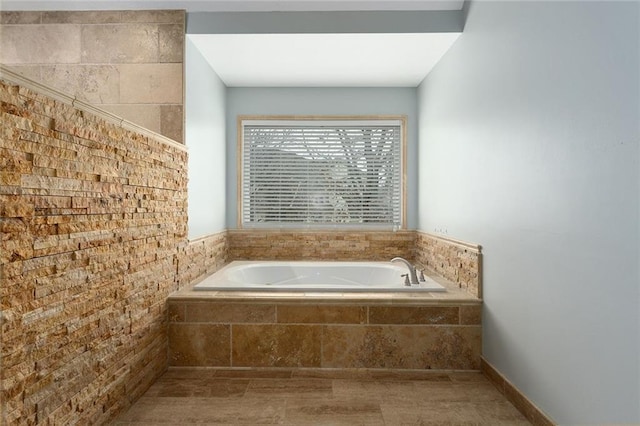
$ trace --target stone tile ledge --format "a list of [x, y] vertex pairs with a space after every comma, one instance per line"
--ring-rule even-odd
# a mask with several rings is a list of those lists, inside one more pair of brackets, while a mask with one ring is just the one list
[[482, 304], [482, 299], [478, 298], [451, 282], [439, 276], [429, 274], [429, 276], [447, 288], [446, 292], [347, 292], [276, 292], [226, 291], [194, 291], [192, 287], [206, 277], [201, 277], [195, 280], [185, 287], [169, 296], [170, 301], [211, 301], [263, 303], [294, 302], [301, 304], [316, 304], [320, 303], [335, 304], [345, 304], [364, 303], [370, 305], [377, 304], [390, 305], [414, 305], [418, 306], [452, 304]]
[[373, 294], [368, 297], [362, 297], [355, 293], [335, 293], [330, 296], [325, 293], [289, 293], [276, 295], [272, 293], [243, 292], [239, 294], [233, 294], [229, 292], [208, 292], [208, 295], [193, 291], [191, 292], [178, 292], [168, 297], [171, 302], [211, 302], [263, 304], [274, 303], [294, 303], [298, 305], [317, 305], [321, 304], [340, 305], [366, 304], [367, 306], [382, 305], [421, 306], [470, 305], [480, 305], [482, 301], [474, 298], [462, 299], [439, 299], [422, 296], [400, 296], [396, 294], [392, 294], [387, 297], [383, 293]]
[[421, 231], [417, 231], [418, 233], [428, 237], [461, 247], [462, 248], [474, 251], [476, 253], [480, 254], [482, 250], [482, 246], [478, 244], [468, 242], [440, 235], [434, 234], [429, 233]]
[[55, 89], [27, 78], [14, 72], [7, 66], [0, 64], [0, 80], [5, 80], [11, 84], [15, 84], [68, 105], [72, 106], [77, 109], [91, 114], [110, 123], [114, 124], [126, 130], [137, 133], [174, 148], [187, 152], [188, 148], [186, 146], [160, 134], [154, 132], [122, 118], [81, 100], [74, 96], [68, 95]]

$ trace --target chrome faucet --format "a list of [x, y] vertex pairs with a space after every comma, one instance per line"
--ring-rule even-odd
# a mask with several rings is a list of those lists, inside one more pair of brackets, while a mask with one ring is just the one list
[[396, 257], [391, 260], [391, 262], [397, 261], [401, 261], [408, 267], [409, 271], [410, 279], [410, 284], [413, 285], [418, 285], [419, 283], [415, 267], [409, 262], [403, 258], [399, 257]]

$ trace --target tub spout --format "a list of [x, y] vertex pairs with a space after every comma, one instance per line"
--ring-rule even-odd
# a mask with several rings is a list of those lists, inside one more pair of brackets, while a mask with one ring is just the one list
[[411, 285], [418, 285], [419, 283], [415, 267], [409, 262], [405, 259], [400, 257], [396, 257], [391, 260], [391, 262], [399, 261], [405, 264], [409, 270], [410, 282]]

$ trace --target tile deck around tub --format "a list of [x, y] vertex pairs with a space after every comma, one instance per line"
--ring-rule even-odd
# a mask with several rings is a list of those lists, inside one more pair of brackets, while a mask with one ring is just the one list
[[271, 369], [263, 370], [234, 370], [173, 367], [169, 369], [134, 405], [112, 422], [110, 426], [215, 424], [356, 425], [526, 425], [530, 424], [480, 372], [448, 372], [352, 370], [348, 371]]
[[300, 292], [234, 291], [199, 291], [193, 290], [194, 286], [205, 277], [196, 280], [170, 296], [174, 300], [192, 300], [197, 299], [202, 300], [221, 299], [227, 301], [257, 301], [272, 302], [294, 300], [302, 304], [307, 303], [329, 302], [333, 304], [344, 303], [348, 304], [361, 303], [399, 304], [420, 305], [427, 304], [456, 303], [465, 302], [478, 303], [482, 301], [456, 284], [436, 274], [428, 273], [427, 275], [446, 288], [446, 292], [314, 292], [310, 291]]

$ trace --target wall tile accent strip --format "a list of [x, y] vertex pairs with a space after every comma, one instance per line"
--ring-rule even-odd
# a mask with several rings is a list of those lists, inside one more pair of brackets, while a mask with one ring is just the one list
[[413, 258], [413, 248], [415, 244], [415, 231], [388, 232], [382, 231], [299, 231], [279, 230], [275, 231], [265, 230], [228, 230], [229, 260], [367, 260], [378, 261], [389, 260], [396, 256], [400, 256], [409, 259]]
[[388, 306], [384, 304], [366, 303], [316, 304], [254, 301], [232, 302], [210, 300], [181, 300], [172, 296], [169, 300], [169, 362], [171, 366], [245, 367], [258, 368], [274, 367], [351, 369], [356, 368], [439, 370], [478, 370], [480, 366], [481, 342], [481, 302], [451, 302], [426, 306]]
[[0, 11], [0, 63], [9, 66], [20, 74], [100, 107], [128, 120], [179, 142], [183, 142], [183, 65], [186, 12], [180, 11], [66, 11], [44, 12]]
[[23, 84], [10, 83], [6, 70], [0, 70], [0, 223], [2, 233], [0, 306], [1, 310], [1, 424], [103, 424], [140, 396], [167, 367], [167, 296], [177, 289], [178, 248], [186, 246], [187, 154], [184, 147], [162, 137], [133, 132], [107, 114], [95, 115], [91, 107], [80, 109], [82, 103], [51, 91], [37, 92]]
[[482, 298], [482, 255], [480, 246], [417, 231], [415, 243], [415, 261], [445, 278], [457, 284], [478, 298]]

